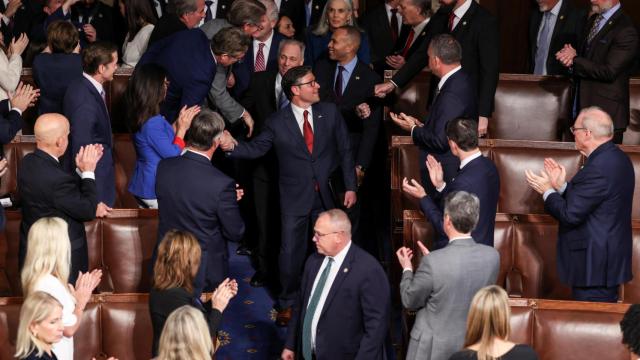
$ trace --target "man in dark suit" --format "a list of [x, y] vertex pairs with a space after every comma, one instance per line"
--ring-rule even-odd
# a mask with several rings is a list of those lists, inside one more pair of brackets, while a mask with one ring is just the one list
[[[370, 68], [359, 60], [356, 55], [360, 44], [360, 33], [354, 26], [345, 26], [334, 31], [328, 46], [330, 60], [321, 60], [316, 63], [314, 71], [320, 87], [320, 101], [332, 102], [337, 105], [348, 127], [351, 143], [351, 151], [354, 156], [358, 181], [359, 186], [363, 182], [366, 170], [370, 167], [376, 142], [378, 138], [378, 133], [382, 119], [382, 106], [373, 95], [373, 89], [376, 83], [380, 82], [380, 77]], [[356, 244], [368, 250], [373, 250], [364, 244], [360, 223], [361, 201], [348, 211], [353, 227], [353, 239]], [[365, 197], [361, 192], [360, 200]]]
[[614, 143], [621, 143], [624, 131], [628, 125], [630, 116], [629, 81], [634, 61], [638, 54], [638, 34], [632, 20], [622, 10], [619, 0], [592, 0], [592, 8], [594, 13], [589, 20], [577, 50], [568, 44], [556, 54], [557, 59], [572, 71], [574, 81], [572, 86], [574, 116], [582, 109], [592, 106], [599, 106], [612, 117], [615, 129], [615, 133], [613, 139]]
[[305, 264], [299, 298], [296, 302], [294, 315], [288, 329], [287, 338], [281, 359], [285, 360], [302, 359], [328, 360], [333, 359], [363, 359], [380, 360], [384, 358], [383, 346], [390, 319], [390, 292], [388, 280], [384, 271], [378, 262], [373, 257], [351, 242], [351, 227], [348, 217], [342, 210], [334, 209], [320, 214], [314, 227], [314, 241], [318, 252], [310, 256]]
[[295, 39], [303, 40], [306, 32], [311, 30], [316, 25], [320, 19], [325, 6], [328, 0], [280, 0], [280, 16], [287, 16], [291, 19], [296, 31]]
[[[444, 181], [450, 182], [458, 171], [459, 161], [451, 152], [446, 134], [447, 123], [458, 118], [477, 119], [476, 95], [470, 77], [461, 67], [460, 63], [462, 52], [460, 45], [452, 35], [442, 34], [434, 37], [428, 49], [429, 66], [433, 74], [441, 79], [437, 86], [437, 91], [432, 105], [423, 125], [416, 119], [403, 113], [399, 114], [390, 113], [391, 119], [402, 128], [411, 132], [412, 140], [420, 149], [420, 159], [425, 159], [429, 154], [442, 164], [444, 175]], [[428, 179], [427, 169], [422, 161], [420, 162], [422, 181], [428, 195], [434, 195], [436, 190]]]
[[0, 30], [4, 39], [4, 44], [9, 45], [14, 38], [19, 37], [22, 33], [29, 35], [32, 29], [41, 18], [39, 15], [42, 11], [42, 6], [37, 2], [30, 0], [16, 0], [4, 1], [0, 1], [0, 14], [3, 14], [0, 18]]
[[219, 145], [220, 137], [224, 129], [224, 122], [219, 115], [207, 109], [203, 109], [193, 120], [191, 126], [185, 136], [186, 150], [181, 156], [165, 159], [159, 163], [156, 179], [156, 191], [159, 207], [158, 245], [170, 228], [191, 232], [198, 239], [202, 252], [202, 260], [194, 282], [194, 292], [196, 296], [203, 291], [213, 291], [228, 275], [228, 258], [227, 241], [239, 241], [244, 232], [244, 223], [240, 215], [238, 206], [239, 194], [236, 193], [235, 182], [213, 166], [211, 162], [211, 157]]
[[411, 27], [403, 22], [403, 18], [398, 8], [399, 0], [386, 0], [384, 4], [380, 4], [365, 14], [362, 23], [362, 27], [370, 38], [375, 40], [370, 43], [371, 49], [371, 62], [378, 73], [382, 74], [383, 70], [387, 68], [386, 61], [387, 56], [391, 55], [396, 47], [397, 39], [406, 39]]
[[262, 132], [250, 142], [240, 142], [237, 146], [229, 135], [221, 147], [234, 158], [252, 159], [264, 156], [271, 148], [275, 149], [279, 165], [280, 200], [282, 215], [282, 233], [279, 259], [282, 290], [276, 306], [280, 309], [276, 323], [283, 326], [291, 319], [291, 308], [299, 290], [301, 274], [308, 249], [310, 226], [321, 212], [335, 207], [334, 193], [331, 188], [330, 179], [336, 170], [340, 168], [345, 186], [344, 206], [350, 208], [355, 204], [357, 188], [354, 163], [350, 148], [349, 134], [345, 123], [336, 105], [328, 103], [319, 103], [319, 87], [314, 75], [309, 67], [301, 66], [290, 69], [283, 77], [282, 88], [290, 101], [289, 105], [269, 117]]
[[617, 302], [619, 285], [631, 281], [632, 249], [631, 216], [635, 177], [633, 166], [628, 156], [611, 141], [614, 131], [612, 118], [598, 107], [583, 109], [571, 129], [575, 137], [576, 148], [587, 158], [585, 164], [570, 181], [566, 183], [566, 169], [552, 159], [545, 159], [544, 169], [539, 176], [530, 171], [526, 172], [527, 181], [533, 189], [543, 195], [546, 211], [560, 222], [557, 249], [557, 258], [559, 277], [561, 281], [571, 286], [574, 299], [584, 301]]
[[172, 11], [166, 11], [156, 24], [150, 36], [148, 44], [149, 47], [156, 42], [180, 31], [190, 29], [197, 27], [206, 15], [205, 4], [205, 0], [176, 0], [174, 4], [175, 9]]
[[285, 37], [274, 29], [278, 19], [278, 12], [273, 0], [260, 0], [266, 9], [266, 14], [262, 16], [259, 25], [260, 29], [252, 34], [252, 42], [247, 51], [243, 59], [238, 62], [233, 68], [233, 73], [235, 77], [235, 84], [232, 90], [237, 98], [241, 98], [244, 93], [247, 89], [254, 73], [270, 70], [276, 70], [278, 66], [277, 61], [277, 57], [279, 44]]
[[82, 54], [83, 76], [70, 84], [65, 94], [63, 102], [63, 112], [69, 120], [71, 126], [70, 143], [70, 154], [76, 154], [82, 146], [89, 144], [102, 144], [104, 152], [96, 168], [96, 177], [97, 197], [102, 206], [111, 207], [115, 204], [115, 172], [112, 151], [112, 134], [110, 118], [106, 105], [106, 94], [103, 87], [106, 82], [113, 80], [113, 75], [116, 69], [118, 59], [116, 45], [109, 43], [97, 42], [84, 49]]
[[206, 22], [212, 19], [222, 19], [226, 18], [229, 10], [234, 0], [206, 0], [205, 3], [205, 16], [204, 21]]
[[536, 0], [540, 11], [532, 11], [529, 26], [530, 64], [530, 70], [533, 74], [542, 75], [568, 75], [568, 70], [555, 58], [555, 54], [562, 49], [565, 44], [569, 44], [575, 48], [582, 33], [586, 19], [586, 10], [575, 7], [569, 0]]
[[419, 200], [421, 209], [440, 237], [435, 242], [435, 248], [443, 248], [448, 242], [443, 226], [444, 197], [448, 194], [457, 191], [464, 191], [476, 195], [480, 201], [479, 217], [478, 222], [472, 233], [472, 237], [476, 242], [490, 246], [494, 245], [494, 237], [495, 219], [500, 186], [499, 174], [495, 165], [491, 160], [483, 156], [478, 146], [477, 121], [461, 118], [450, 121], [446, 129], [448, 141], [452, 154], [460, 160], [460, 170], [450, 183], [444, 182], [442, 167], [431, 154], [426, 158], [431, 182], [437, 191], [431, 197], [427, 196], [422, 186], [414, 180], [403, 179], [403, 191]]
[[26, 256], [28, 233], [32, 224], [42, 217], [58, 217], [66, 221], [68, 225], [69, 238], [71, 242], [71, 256], [70, 283], [74, 283], [79, 271], [86, 272], [88, 268], [88, 254], [84, 222], [93, 220], [97, 216], [105, 216], [106, 212], [98, 206], [95, 176], [96, 166], [103, 153], [103, 148], [101, 144], [86, 145], [81, 147], [75, 158], [75, 164], [81, 176], [67, 172], [61, 165], [60, 159], [68, 148], [69, 123], [65, 117], [59, 114], [50, 113], [40, 116], [37, 120], [34, 128], [37, 149], [23, 158], [18, 175], [18, 186], [22, 202], [22, 219], [20, 230], [19, 264], [21, 268]]
[[[277, 261], [272, 261], [273, 257], [277, 258], [277, 252], [272, 251], [279, 240], [279, 228], [280, 217], [277, 182], [277, 159], [274, 151], [270, 150], [265, 157], [251, 161], [251, 178], [253, 194], [245, 187], [245, 197], [253, 196], [253, 205], [255, 213], [257, 233], [257, 244], [254, 254], [256, 262], [256, 272], [249, 282], [253, 286], [262, 286], [266, 283], [277, 283]], [[304, 60], [304, 44], [296, 40], [286, 39], [279, 43], [278, 60], [278, 70], [271, 70], [255, 73], [252, 77], [250, 85], [241, 102], [245, 108], [256, 115], [254, 132], [257, 137], [265, 126], [266, 119], [281, 108], [288, 105], [289, 101], [282, 90], [282, 77], [291, 68], [302, 65]]]

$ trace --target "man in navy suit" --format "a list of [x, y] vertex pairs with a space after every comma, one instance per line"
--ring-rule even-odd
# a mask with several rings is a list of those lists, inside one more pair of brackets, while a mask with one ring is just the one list
[[70, 84], [65, 94], [63, 102], [63, 113], [69, 120], [71, 128], [70, 141], [70, 154], [77, 154], [81, 147], [90, 144], [101, 144], [103, 148], [103, 155], [96, 168], [96, 183], [99, 206], [107, 210], [115, 204], [115, 172], [112, 151], [112, 134], [110, 118], [106, 104], [106, 94], [104, 88], [105, 83], [112, 80], [117, 66], [118, 55], [116, 46], [110, 43], [96, 42], [84, 49], [82, 54], [83, 76]]
[[282, 233], [279, 259], [282, 290], [277, 305], [280, 310], [277, 321], [279, 325], [285, 326], [291, 317], [291, 308], [299, 290], [300, 278], [307, 255], [310, 235], [310, 226], [321, 212], [335, 207], [334, 193], [331, 188], [330, 179], [336, 170], [340, 168], [345, 186], [344, 206], [350, 208], [355, 204], [357, 187], [354, 161], [351, 153], [349, 136], [345, 122], [335, 104], [319, 103], [319, 86], [310, 67], [300, 66], [288, 70], [282, 80], [282, 88], [291, 103], [271, 116], [260, 134], [250, 142], [242, 142], [238, 144], [228, 135], [221, 146], [226, 151], [231, 151], [231, 157], [250, 159], [264, 156], [273, 146], [279, 165], [279, 181], [282, 218]]
[[[434, 37], [428, 49], [429, 67], [433, 74], [441, 79], [437, 86], [437, 91], [429, 112], [423, 124], [416, 119], [403, 113], [399, 114], [390, 113], [391, 119], [402, 128], [411, 132], [412, 140], [420, 149], [420, 159], [426, 159], [427, 155], [431, 155], [442, 164], [444, 175], [444, 181], [450, 182], [457, 172], [459, 165], [459, 159], [452, 154], [446, 136], [446, 126], [449, 121], [459, 118], [466, 118], [477, 119], [477, 110], [475, 90], [471, 79], [461, 67], [462, 48], [452, 35], [442, 34]], [[434, 195], [435, 189], [429, 180], [425, 165], [421, 160], [420, 165], [422, 181], [429, 195]]]
[[475, 241], [482, 244], [493, 246], [494, 240], [495, 219], [500, 186], [499, 174], [495, 165], [491, 160], [483, 156], [478, 146], [477, 121], [461, 118], [450, 121], [447, 127], [447, 134], [448, 142], [452, 152], [460, 161], [460, 170], [450, 183], [444, 182], [442, 167], [432, 155], [427, 156], [427, 165], [429, 171], [430, 179], [436, 190], [432, 197], [427, 196], [423, 188], [419, 183], [412, 179], [410, 184], [407, 178], [403, 179], [403, 190], [410, 195], [420, 199], [420, 208], [440, 236], [435, 243], [435, 249], [443, 248], [449, 242], [443, 229], [443, 214], [444, 204], [443, 200], [447, 194], [457, 191], [464, 191], [476, 195], [480, 201], [479, 217], [478, 222], [471, 234]]
[[222, 30], [210, 41], [201, 29], [192, 29], [179, 32], [160, 41], [151, 46], [143, 56], [138, 64], [154, 63], [162, 67], [167, 73], [169, 85], [161, 111], [169, 121], [173, 122], [181, 108], [185, 106], [201, 105], [206, 98], [215, 75], [217, 66], [228, 66], [241, 59], [246, 50], [246, 40], [237, 33], [228, 28]]
[[634, 169], [629, 157], [612, 142], [614, 128], [612, 118], [599, 108], [593, 107], [582, 110], [571, 130], [574, 135], [576, 147], [587, 158], [584, 165], [567, 184], [565, 168], [552, 159], [545, 159], [544, 169], [539, 176], [528, 170], [525, 175], [530, 186], [542, 195], [545, 201], [545, 210], [560, 222], [557, 248], [558, 269], [560, 280], [572, 286], [573, 299], [584, 301], [617, 302], [619, 285], [632, 279], [631, 265], [632, 255], [631, 213], [635, 179]]
[[191, 126], [185, 135], [186, 149], [182, 156], [165, 159], [159, 163], [156, 178], [156, 191], [159, 207], [158, 245], [168, 230], [175, 229], [191, 232], [199, 241], [202, 252], [202, 260], [194, 282], [194, 292], [211, 291], [228, 276], [228, 258], [227, 241], [239, 241], [244, 233], [244, 223], [239, 213], [238, 198], [235, 187], [235, 182], [212, 165], [211, 157], [219, 145], [220, 137], [224, 129], [224, 120], [216, 113], [204, 108], [193, 120]]
[[342, 210], [334, 209], [320, 214], [315, 225], [313, 239], [318, 252], [310, 256], [305, 264], [299, 296], [295, 306], [294, 315], [289, 325], [286, 343], [281, 358], [285, 360], [302, 359], [331, 360], [336, 359], [359, 359], [376, 360], [383, 359], [383, 345], [390, 319], [390, 288], [385, 272], [374, 258], [351, 241], [351, 225], [347, 216]]

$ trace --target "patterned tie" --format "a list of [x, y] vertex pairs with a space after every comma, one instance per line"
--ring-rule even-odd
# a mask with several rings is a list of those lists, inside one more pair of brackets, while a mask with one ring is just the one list
[[304, 119], [303, 130], [303, 136], [308, 150], [311, 155], [313, 152], [313, 145], [314, 141], [313, 136], [313, 130], [308, 119], [309, 112], [306, 110], [304, 110], [303, 115]]
[[456, 17], [455, 13], [453, 11], [449, 16], [448, 22], [448, 26], [449, 32], [452, 32], [454, 28], [454, 21]]
[[264, 50], [265, 43], [261, 42], [259, 44], [259, 48], [256, 57], [254, 67], [254, 72], [261, 72], [266, 70], [266, 66], [265, 62], [264, 53], [263, 48]]
[[398, 10], [396, 9], [391, 9], [391, 14], [390, 25], [392, 38], [394, 42], [397, 40], [398, 36], [398, 24], [399, 26], [397, 15]]
[[591, 28], [587, 37], [587, 43], [591, 44], [591, 42], [595, 37], [599, 31], [599, 28], [601, 23], [604, 18], [601, 14], [598, 14], [593, 24], [592, 28]]
[[304, 359], [312, 360], [312, 338], [311, 334], [312, 330], [312, 324], [314, 315], [317, 309], [318, 304], [331, 268], [334, 258], [328, 258], [327, 264], [321, 275], [310, 299], [307, 308], [304, 318], [303, 325], [302, 344], [303, 342], [303, 355]]
[[100, 94], [103, 101], [106, 107], [106, 95], [104, 89], [100, 91]]
[[334, 86], [334, 90], [336, 97], [337, 102], [341, 102], [343, 93], [343, 76], [342, 74], [345, 69], [343, 66], [339, 65], [338, 68], [338, 74], [337, 74]]
[[412, 28], [409, 34], [403, 50], [402, 51], [401, 55], [406, 58], [406, 56], [412, 44], [413, 39], [415, 35], [415, 32]]
[[205, 3], [206, 9], [205, 22], [212, 20], [213, 17], [212, 13], [211, 6], [214, 2], [210, 0], [206, 0]]
[[281, 90], [278, 97], [278, 109], [281, 109], [285, 107], [290, 103], [285, 93], [284, 94], [284, 90]]
[[541, 29], [537, 44], [537, 48], [536, 52], [534, 74], [539, 75], [545, 75], [545, 66], [548, 55], [548, 52], [550, 43], [549, 39], [550, 31], [550, 20], [552, 15], [548, 10], [544, 15]]

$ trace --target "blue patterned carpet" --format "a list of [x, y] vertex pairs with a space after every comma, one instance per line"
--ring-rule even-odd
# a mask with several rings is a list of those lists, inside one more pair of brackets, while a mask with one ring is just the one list
[[273, 300], [266, 288], [254, 288], [249, 285], [249, 281], [254, 272], [253, 268], [250, 263], [249, 257], [235, 255], [237, 244], [230, 244], [229, 248], [230, 254], [229, 262], [230, 270], [230, 276], [238, 281], [239, 287], [238, 295], [232, 299], [223, 316], [223, 321], [219, 335], [219, 339], [222, 345], [216, 354], [216, 360], [247, 359], [278, 359], [281, 353], [287, 329], [276, 327], [275, 322], [275, 310], [273, 310]]

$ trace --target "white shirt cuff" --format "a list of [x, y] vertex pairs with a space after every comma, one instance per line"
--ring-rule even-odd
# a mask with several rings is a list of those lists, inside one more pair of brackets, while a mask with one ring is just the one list
[[549, 195], [553, 193], [556, 192], [556, 190], [552, 188], [544, 192], [543, 197], [543, 202], [544, 200], [545, 202]]
[[566, 181], [560, 188], [558, 191], [561, 195], [565, 192], [568, 184], [567, 183]]
[[23, 116], [22, 115], [22, 112], [19, 108], [13, 107], [12, 106], [11, 111], [15, 111], [19, 113], [19, 115]]
[[91, 179], [95, 180], [95, 174], [93, 171], [89, 171], [81, 172], [79, 168], [76, 168], [76, 173], [83, 179]]
[[404, 268], [403, 271], [403, 273], [409, 271], [409, 272], [413, 272], [413, 269], [409, 268]]
[[411, 127], [411, 131], [410, 134], [412, 138], [413, 136], [413, 132], [414, 128], [418, 125], [414, 125]]
[[389, 82], [394, 85], [395, 88], [398, 88], [398, 86], [394, 81], [390, 79]]
[[447, 185], [445, 181], [442, 186], [435, 189], [439, 192], [441, 192], [447, 187], [445, 186]]

